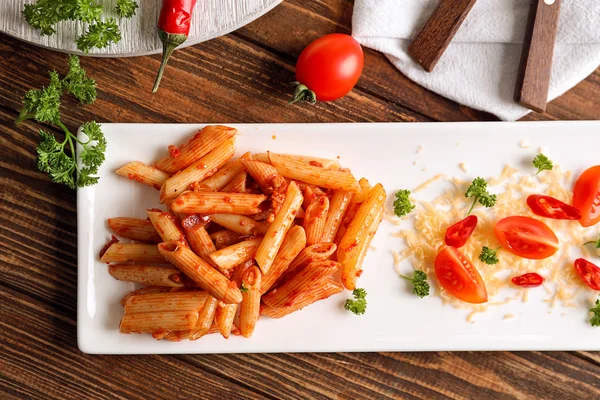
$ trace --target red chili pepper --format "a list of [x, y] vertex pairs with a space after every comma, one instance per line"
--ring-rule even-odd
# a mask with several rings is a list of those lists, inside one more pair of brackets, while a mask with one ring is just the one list
[[445, 241], [446, 245], [458, 248], [462, 247], [467, 241], [472, 234], [476, 227], [479, 219], [475, 215], [471, 215], [453, 225], [448, 228], [445, 234]]
[[527, 288], [537, 287], [541, 285], [544, 281], [543, 277], [536, 273], [526, 273], [526, 274], [512, 278], [512, 281], [515, 285]]
[[600, 291], [600, 268], [594, 264], [582, 258], [578, 258], [575, 262], [574, 266], [577, 272], [580, 276], [591, 289]]
[[159, 37], [163, 45], [163, 57], [155, 82], [152, 92], [157, 92], [165, 67], [173, 51], [187, 39], [189, 33], [192, 14], [196, 0], [163, 0], [158, 22], [158, 29]]
[[550, 196], [540, 195], [530, 195], [527, 199], [527, 204], [536, 215], [548, 218], [567, 220], [579, 220], [581, 217], [581, 212], [576, 208]]

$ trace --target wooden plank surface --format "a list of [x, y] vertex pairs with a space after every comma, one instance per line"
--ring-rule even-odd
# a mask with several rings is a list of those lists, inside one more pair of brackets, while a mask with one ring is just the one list
[[[538, 398], [583, 399], [600, 398], [600, 354], [587, 352], [408, 353], [137, 356], [89, 356], [78, 352], [76, 341], [76, 193], [50, 182], [34, 167], [38, 125], [30, 123], [15, 128], [14, 124], [25, 90], [47, 84], [47, 69], [64, 70], [66, 56], [0, 36], [0, 209], [0, 323], [3, 335], [0, 344], [0, 397], [31, 399], [140, 399], [157, 398], [378, 399], [386, 398], [459, 399], [534, 399]], [[306, 122], [491, 120], [495, 117], [454, 103], [419, 87], [397, 72], [383, 56], [367, 49], [365, 69], [357, 88], [347, 98], [328, 104], [287, 106], [295, 59], [306, 44], [323, 33], [350, 31], [352, 3], [345, 0], [303, 2], [288, 0], [264, 17], [234, 33], [175, 53], [158, 95], [149, 95], [159, 56], [118, 59], [82, 59], [82, 64], [99, 84], [99, 99], [94, 105], [81, 108], [68, 99], [63, 105], [64, 122], [72, 128], [89, 119], [110, 122]], [[530, 114], [526, 120], [600, 119], [600, 69], [548, 107], [545, 114]]]

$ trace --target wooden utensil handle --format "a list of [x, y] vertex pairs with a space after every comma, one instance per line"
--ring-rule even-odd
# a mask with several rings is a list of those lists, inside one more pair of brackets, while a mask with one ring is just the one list
[[521, 58], [515, 93], [515, 99], [519, 104], [538, 112], [544, 112], [546, 108], [552, 66], [552, 62], [556, 38], [561, 0], [533, 0], [530, 12]]
[[411, 56], [428, 72], [432, 71], [466, 17], [477, 0], [441, 0], [437, 8], [411, 44], [408, 51]]

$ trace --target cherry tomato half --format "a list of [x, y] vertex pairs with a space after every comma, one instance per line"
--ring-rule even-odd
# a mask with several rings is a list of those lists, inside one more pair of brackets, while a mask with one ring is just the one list
[[296, 79], [300, 84], [296, 89], [293, 102], [302, 100], [314, 103], [315, 99], [321, 101], [330, 101], [338, 99], [346, 95], [356, 84], [362, 72], [364, 61], [363, 51], [359, 43], [349, 35], [336, 33], [324, 36], [312, 42], [302, 51], [296, 65]]
[[479, 219], [475, 215], [471, 215], [451, 226], [446, 230], [445, 237], [445, 244], [452, 247], [459, 248], [463, 246], [467, 241], [472, 234], [476, 227]]
[[441, 250], [438, 254], [435, 260], [435, 270], [437, 278], [443, 288], [455, 297], [465, 302], [478, 304], [487, 302], [488, 298], [485, 285], [480, 275], [466, 256], [454, 247], [448, 246]]
[[581, 217], [581, 212], [576, 208], [550, 196], [540, 195], [530, 195], [527, 199], [527, 203], [530, 208], [536, 215], [548, 218], [566, 220], [579, 220]]
[[512, 281], [515, 285], [527, 288], [537, 287], [541, 285], [544, 281], [543, 277], [536, 273], [526, 273], [526, 274], [512, 278]]
[[558, 239], [552, 230], [543, 222], [529, 217], [519, 216], [513, 216], [502, 219], [498, 221], [495, 227], [495, 235], [503, 247], [518, 256], [530, 259], [543, 259], [552, 256], [558, 250], [559, 244]]
[[600, 222], [600, 165], [589, 168], [578, 179], [575, 184], [573, 196], [573, 206], [581, 212], [582, 217], [579, 221], [583, 227], [587, 227], [592, 226]]
[[575, 262], [574, 266], [577, 272], [580, 276], [591, 289], [600, 291], [600, 268], [594, 264], [582, 258], [578, 258]]

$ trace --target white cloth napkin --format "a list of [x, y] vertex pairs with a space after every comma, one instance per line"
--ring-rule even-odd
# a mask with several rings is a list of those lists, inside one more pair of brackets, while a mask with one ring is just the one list
[[[438, 4], [439, 0], [355, 0], [352, 34], [362, 45], [383, 52], [394, 65], [405, 75], [422, 86], [450, 99], [474, 108], [490, 112], [505, 120], [516, 120], [530, 111], [515, 103], [513, 97], [526, 25], [530, 4], [530, 0], [478, 0], [432, 73], [425, 72], [407, 53], [408, 45]], [[594, 71], [600, 64], [600, 0], [563, 0], [562, 4], [549, 93], [549, 100], [556, 98], [574, 86]]]

